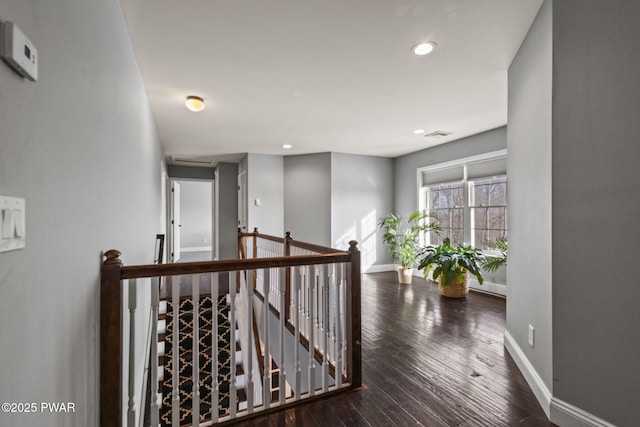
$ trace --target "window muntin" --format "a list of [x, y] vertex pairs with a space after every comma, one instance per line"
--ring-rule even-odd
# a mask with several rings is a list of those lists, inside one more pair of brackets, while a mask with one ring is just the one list
[[427, 202], [426, 211], [435, 216], [438, 220], [441, 230], [439, 235], [432, 231], [427, 234], [427, 244], [436, 245], [440, 244], [444, 238], [449, 238], [454, 245], [462, 244], [464, 240], [464, 211], [465, 207], [464, 182], [455, 182], [430, 186], [425, 189]]
[[418, 168], [419, 206], [421, 211], [432, 213], [440, 218], [439, 224], [443, 229], [439, 236], [432, 231], [422, 240], [425, 245], [439, 245], [446, 236], [455, 244], [471, 245], [485, 250], [490, 255], [492, 251], [487, 247], [487, 241], [498, 239], [507, 235], [506, 149], [494, 152], [429, 166]]
[[494, 177], [478, 179], [469, 182], [469, 207], [471, 230], [471, 244], [476, 247], [486, 251], [490, 251], [487, 243], [506, 236], [507, 232], [507, 176]]

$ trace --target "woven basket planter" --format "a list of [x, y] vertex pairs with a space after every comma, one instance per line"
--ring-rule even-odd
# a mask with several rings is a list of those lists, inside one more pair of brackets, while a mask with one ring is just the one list
[[439, 290], [442, 295], [446, 297], [453, 298], [462, 298], [466, 297], [469, 291], [468, 280], [468, 270], [464, 274], [464, 279], [460, 282], [449, 282], [446, 287], [442, 285], [442, 274], [439, 278], [438, 283]]

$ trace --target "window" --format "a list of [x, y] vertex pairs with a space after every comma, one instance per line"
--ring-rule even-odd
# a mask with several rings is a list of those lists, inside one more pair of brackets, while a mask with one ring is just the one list
[[484, 250], [488, 249], [487, 243], [507, 235], [507, 197], [506, 150], [497, 152], [453, 162], [418, 169], [418, 177], [420, 186], [419, 201], [420, 210], [431, 213], [437, 217], [441, 230], [439, 235], [434, 232], [427, 233], [425, 244], [436, 245], [440, 244], [444, 238], [449, 238], [454, 245], [468, 244]]
[[452, 244], [457, 245], [463, 243], [464, 239], [464, 182], [456, 182], [454, 183], [445, 183], [432, 186], [426, 187], [426, 192], [427, 206], [420, 210], [425, 210], [436, 217], [441, 228], [439, 235], [434, 232], [429, 232], [428, 239], [428, 244], [440, 244], [444, 238], [450, 238]]
[[469, 202], [472, 232], [471, 237], [471, 244], [475, 247], [485, 250], [489, 249], [487, 242], [494, 241], [506, 236], [507, 232], [507, 176], [501, 176], [475, 180], [469, 183]]

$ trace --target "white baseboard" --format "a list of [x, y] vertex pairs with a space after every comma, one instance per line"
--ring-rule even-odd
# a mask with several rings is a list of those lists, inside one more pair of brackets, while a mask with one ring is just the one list
[[382, 264], [380, 265], [372, 265], [368, 267], [366, 267], [363, 271], [363, 273], [376, 273], [383, 272], [396, 271], [397, 266], [393, 264]]
[[553, 396], [551, 403], [551, 421], [561, 427], [614, 427], [616, 426], [568, 403], [554, 397]]
[[210, 246], [203, 247], [205, 246], [201, 247], [189, 247], [181, 248], [180, 251], [183, 252], [201, 252], [206, 251], [210, 252], [212, 251], [212, 247]]
[[515, 340], [508, 331], [505, 331], [504, 336], [504, 345], [507, 350], [516, 363], [543, 409], [547, 417], [550, 418], [550, 411], [552, 396], [552, 394], [524, 353]]
[[518, 344], [508, 331], [504, 332], [504, 343], [505, 347], [516, 363], [543, 409], [550, 421], [561, 427], [615, 427], [615, 425], [603, 420], [598, 417], [553, 396], [551, 392], [543, 381]]
[[470, 277], [469, 280], [469, 288], [482, 292], [504, 296], [508, 295], [507, 294], [507, 285], [502, 284], [486, 281], [485, 280], [481, 286], [475, 278]]

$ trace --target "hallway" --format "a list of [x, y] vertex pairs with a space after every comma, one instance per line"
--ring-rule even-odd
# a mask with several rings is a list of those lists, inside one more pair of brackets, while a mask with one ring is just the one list
[[529, 387], [503, 346], [503, 336], [505, 324], [505, 300], [473, 292], [466, 299], [452, 300], [441, 297], [434, 283], [415, 277], [413, 285], [399, 285], [395, 273], [363, 274], [362, 285], [362, 325], [363, 389], [311, 403], [273, 415], [260, 417], [236, 424], [240, 426], [331, 426], [463, 426], [467, 427], [488, 426], [554, 426], [547, 419]]

